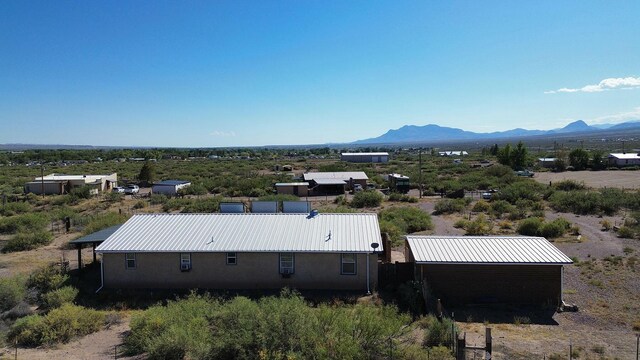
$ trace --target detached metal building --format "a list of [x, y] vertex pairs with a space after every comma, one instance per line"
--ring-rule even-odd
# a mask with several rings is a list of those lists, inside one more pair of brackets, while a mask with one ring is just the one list
[[152, 189], [152, 193], [157, 194], [163, 194], [173, 196], [177, 195], [179, 190], [187, 187], [191, 185], [191, 182], [187, 181], [177, 180], [166, 180], [153, 184]]
[[572, 264], [572, 260], [544, 238], [538, 237], [448, 237], [426, 236], [406, 236], [406, 259], [416, 263], [416, 276], [422, 283], [425, 297], [440, 298], [446, 304], [456, 305], [490, 303], [525, 304], [546, 305], [556, 307], [562, 303], [563, 265]]
[[294, 195], [302, 197], [308, 196], [309, 182], [293, 182], [291, 183], [276, 183], [275, 186], [278, 194], [283, 194]]
[[388, 162], [389, 156], [388, 152], [362, 152], [360, 153], [341, 153], [341, 159], [342, 161], [358, 163], [384, 163]]

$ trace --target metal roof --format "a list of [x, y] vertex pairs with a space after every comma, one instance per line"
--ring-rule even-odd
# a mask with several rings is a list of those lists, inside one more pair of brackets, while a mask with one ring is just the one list
[[289, 183], [276, 183], [275, 185], [276, 187], [287, 186], [309, 186], [309, 183], [307, 182], [293, 182]]
[[307, 214], [139, 214], [132, 217], [117, 231], [99, 246], [95, 251], [101, 253], [118, 252], [255, 252], [372, 252], [371, 243], [379, 243], [381, 252], [382, 244], [377, 214], [358, 214], [319, 214], [311, 217]]
[[313, 180], [316, 184], [321, 185], [346, 185], [346, 181], [348, 181], [349, 180], [335, 179], [330, 179], [318, 178], [320, 179], [315, 179]]
[[341, 153], [342, 156], [387, 156], [389, 155], [388, 152], [358, 152], [354, 153]]
[[363, 172], [311, 172], [303, 174], [304, 180], [313, 180], [317, 182], [318, 179], [337, 179], [345, 181], [349, 181], [350, 179], [359, 180], [367, 180], [368, 176]]
[[153, 186], [174, 186], [186, 184], [190, 184], [190, 182], [189, 181], [179, 180], [164, 180], [153, 184]]
[[640, 154], [636, 153], [612, 153], [608, 155], [611, 159], [611, 157], [619, 159], [640, 159]]
[[79, 238], [75, 240], [70, 241], [70, 244], [77, 244], [96, 243], [101, 242], [105, 240], [119, 229], [123, 224], [118, 224], [120, 225], [115, 225], [98, 231], [88, 235]]
[[541, 237], [469, 237], [465, 236], [453, 237], [425, 236], [406, 236], [410, 248], [416, 262], [420, 264], [544, 264], [571, 264], [572, 260], [565, 255], [546, 239]]

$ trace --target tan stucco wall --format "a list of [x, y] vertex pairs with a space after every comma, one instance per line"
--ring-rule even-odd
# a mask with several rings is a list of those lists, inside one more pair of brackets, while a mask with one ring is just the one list
[[372, 291], [376, 288], [378, 275], [377, 266], [377, 255], [367, 254], [357, 254], [357, 275], [340, 275], [340, 254], [312, 253], [295, 253], [295, 272], [288, 280], [279, 274], [279, 253], [237, 253], [237, 265], [226, 265], [226, 253], [191, 253], [192, 269], [186, 273], [179, 269], [180, 253], [136, 253], [137, 269], [125, 269], [125, 254], [103, 254], [104, 284], [105, 288], [197, 288], [220, 289], [276, 289], [284, 287], [306, 289], [367, 290], [366, 277], [366, 262], [364, 258], [369, 257], [370, 271], [370, 286]]

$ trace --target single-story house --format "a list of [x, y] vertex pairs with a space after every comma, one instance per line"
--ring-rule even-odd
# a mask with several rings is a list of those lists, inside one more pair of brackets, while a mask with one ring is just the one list
[[[95, 250], [102, 255], [102, 286], [106, 288], [157, 288], [186, 289], [195, 288], [218, 289], [277, 289], [282, 288], [348, 290], [370, 291], [377, 283], [378, 265], [378, 253], [383, 250], [377, 214], [320, 214], [314, 212], [307, 214], [138, 214], [133, 216]], [[377, 250], [371, 244], [378, 244]]]
[[386, 152], [360, 152], [356, 153], [341, 153], [341, 160], [346, 162], [361, 163], [384, 163], [388, 162], [389, 158], [389, 154]]
[[157, 194], [164, 194], [169, 196], [173, 196], [177, 195], [179, 190], [190, 186], [192, 182], [180, 180], [163, 180], [152, 185], [152, 193]]
[[464, 156], [468, 155], [468, 152], [466, 151], [440, 151], [442, 152], [438, 152], [439, 156]]
[[108, 175], [73, 175], [57, 174], [53, 173], [42, 177], [36, 177], [34, 181], [28, 182], [24, 185], [25, 193], [62, 195], [69, 192], [73, 188], [85, 186], [91, 186], [95, 192], [101, 192], [108, 191], [117, 186], [117, 173], [113, 173]]
[[310, 187], [311, 195], [329, 195], [342, 194], [346, 191], [353, 189], [355, 184], [360, 184], [364, 190], [367, 185], [368, 176], [364, 172], [358, 171], [360, 172], [311, 172], [303, 174], [304, 181], [310, 183]]
[[555, 164], [556, 160], [556, 158], [538, 158], [538, 165], [543, 168], [553, 168]]
[[610, 166], [616, 166], [620, 167], [629, 166], [636, 166], [640, 165], [640, 154], [633, 152], [635, 153], [612, 153], [608, 155], [608, 161]]
[[444, 304], [454, 305], [488, 303], [528, 304], [558, 306], [562, 303], [563, 266], [573, 262], [545, 238], [517, 236], [511, 237], [497, 237], [493, 236], [479, 237], [460, 236], [456, 237], [422, 236], [406, 236], [405, 254], [407, 261], [415, 263], [417, 280], [422, 281], [425, 297], [437, 298], [442, 300]]
[[275, 186], [277, 194], [281, 194], [294, 195], [303, 197], [308, 196], [309, 192], [309, 182], [293, 182], [289, 183], [276, 183]]

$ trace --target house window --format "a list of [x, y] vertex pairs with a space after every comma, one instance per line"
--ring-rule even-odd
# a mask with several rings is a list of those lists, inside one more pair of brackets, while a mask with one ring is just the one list
[[229, 265], [236, 265], [237, 263], [237, 253], [235, 252], [228, 252], [226, 255], [226, 264]]
[[136, 260], [136, 254], [134, 253], [126, 253], [125, 256], [126, 269], [135, 269], [137, 265]]
[[346, 275], [355, 275], [356, 273], [357, 262], [356, 259], [356, 254], [348, 253], [346, 254], [341, 254], [341, 274]]
[[191, 270], [191, 254], [187, 253], [184, 253], [180, 254], [180, 267], [181, 271], [187, 271]]
[[280, 273], [286, 275], [295, 273], [294, 272], [294, 254], [292, 253], [281, 253], [279, 259], [279, 271]]

